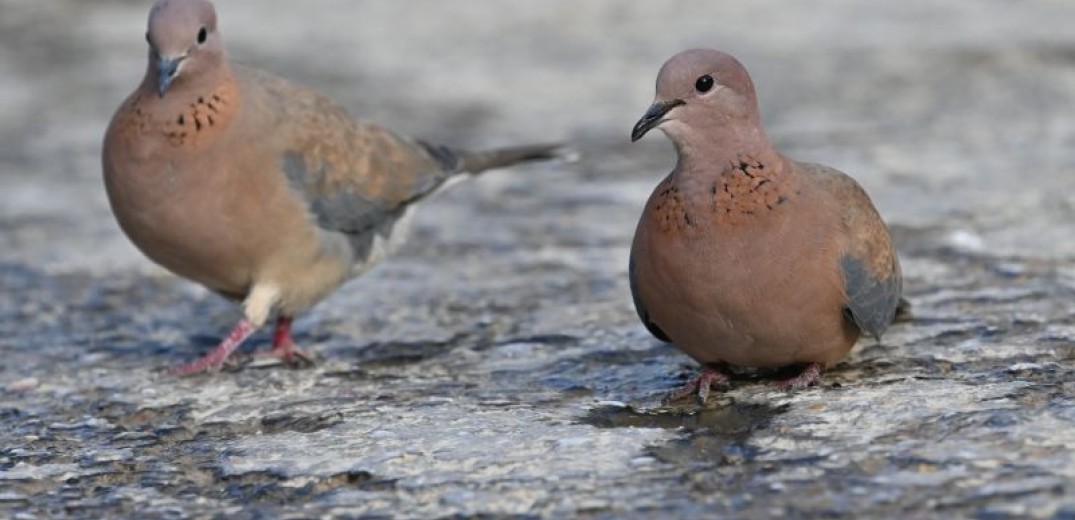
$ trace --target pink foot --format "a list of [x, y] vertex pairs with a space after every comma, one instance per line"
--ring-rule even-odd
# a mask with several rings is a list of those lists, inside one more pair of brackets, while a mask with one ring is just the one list
[[801, 373], [794, 377], [776, 382], [777, 387], [784, 390], [802, 390], [806, 388], [820, 383], [822, 379], [823, 368], [820, 363], [810, 363], [804, 367]]
[[208, 354], [192, 362], [173, 367], [171, 371], [174, 375], [185, 376], [206, 371], [217, 373], [237, 347], [258, 329], [255, 325], [244, 318], [240, 321], [216, 348]]
[[278, 318], [273, 336], [272, 351], [262, 354], [278, 358], [286, 364], [291, 365], [311, 365], [315, 363], [315, 357], [311, 354], [296, 347], [291, 336], [291, 332], [292, 316], [281, 316]]
[[722, 388], [728, 387], [730, 378], [723, 370], [721, 366], [709, 365], [704, 365], [702, 374], [689, 382], [681, 389], [671, 394], [665, 399], [665, 403], [669, 403], [689, 397], [696, 394], [701, 404], [704, 404], [708, 398], [711, 388], [715, 386]]

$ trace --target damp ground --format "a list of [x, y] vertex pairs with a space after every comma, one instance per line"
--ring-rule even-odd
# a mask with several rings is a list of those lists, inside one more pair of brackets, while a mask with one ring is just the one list
[[[1075, 102], [1075, 7], [1062, 2], [914, 1], [886, 6], [856, 1], [736, 3], [587, 1], [325, 2], [299, 10], [290, 2], [221, 1], [222, 30], [233, 57], [325, 91], [357, 114], [409, 134], [466, 148], [566, 139], [582, 153], [581, 161], [493, 172], [434, 199], [421, 211], [410, 242], [392, 259], [296, 320], [297, 340], [321, 358], [313, 368], [293, 369], [252, 358], [270, 337], [257, 335], [237, 367], [213, 376], [174, 378], [164, 369], [206, 352], [240, 315], [234, 306], [153, 266], [127, 243], [109, 213], [100, 180], [99, 143], [111, 112], [142, 75], [145, 2], [0, 2], [0, 425], [0, 516], [19, 518], [583, 517], [876, 517], [1075, 518], [1075, 124], [1069, 115]], [[864, 341], [816, 387], [797, 393], [778, 392], [766, 378], [748, 374], [705, 406], [661, 401], [696, 372], [691, 360], [647, 335], [631, 308], [626, 276], [628, 246], [642, 202], [675, 161], [671, 147], [658, 133], [632, 146], [628, 131], [650, 102], [656, 70], [666, 57], [690, 46], [718, 46], [739, 56], [753, 73], [772, 140], [791, 157], [833, 165], [858, 177], [893, 226], [916, 319], [896, 326], [880, 342]]]

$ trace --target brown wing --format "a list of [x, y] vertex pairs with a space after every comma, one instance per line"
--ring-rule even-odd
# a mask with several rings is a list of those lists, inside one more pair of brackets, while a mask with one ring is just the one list
[[866, 193], [856, 181], [839, 171], [822, 165], [812, 164], [802, 164], [803, 169], [821, 185], [837, 202], [842, 213], [848, 236], [847, 249], [839, 261], [847, 296], [847, 310], [855, 324], [865, 333], [879, 338], [895, 318], [902, 296], [902, 277], [897, 254], [886, 226]]
[[358, 123], [333, 101], [313, 91], [261, 72], [239, 67], [237, 72], [246, 94], [244, 102], [270, 104], [272, 109], [246, 111], [246, 113], [269, 114], [273, 121], [247, 121], [247, 124], [264, 126], [260, 133], [273, 143], [268, 147], [278, 155], [279, 166], [293, 188], [303, 195], [320, 228], [347, 234], [359, 258], [365, 257], [377, 233], [385, 236], [409, 204], [433, 192], [451, 176], [461, 171], [462, 158], [449, 148], [431, 146], [399, 136], [378, 125]]

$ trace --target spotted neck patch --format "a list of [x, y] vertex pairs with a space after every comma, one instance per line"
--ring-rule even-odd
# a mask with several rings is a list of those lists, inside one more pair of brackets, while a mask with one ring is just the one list
[[204, 96], [200, 96], [172, 116], [171, 121], [165, 121], [164, 132], [172, 144], [183, 145], [189, 140], [195, 140], [202, 135], [225, 121], [226, 113], [230, 103], [227, 95], [219, 88], [217, 92]]
[[156, 107], [152, 108], [148, 105], [157, 101], [152, 94], [144, 94], [136, 98], [130, 108], [129, 114], [137, 132], [143, 134], [161, 134], [172, 146], [185, 146], [197, 141], [206, 135], [219, 128], [231, 118], [234, 112], [234, 88], [222, 86], [208, 94], [196, 97], [186, 104], [166, 112]]
[[687, 207], [678, 187], [669, 176], [658, 187], [653, 198], [654, 204], [652, 214], [663, 232], [676, 231], [682, 231], [695, 225], [695, 221]]
[[734, 225], [780, 210], [781, 206], [794, 199], [799, 193], [797, 180], [785, 171], [783, 162], [776, 158], [770, 158], [765, 161], [751, 155], [742, 155], [725, 167], [721, 175], [711, 181], [709, 188], [711, 207], [719, 222]]

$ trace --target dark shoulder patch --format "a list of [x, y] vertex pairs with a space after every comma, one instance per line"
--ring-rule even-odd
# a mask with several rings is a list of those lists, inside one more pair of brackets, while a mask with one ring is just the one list
[[306, 166], [304, 156], [295, 152], [289, 152], [282, 155], [281, 168], [293, 189], [302, 195], [321, 229], [343, 233], [348, 239], [356, 259], [364, 261], [371, 253], [375, 238], [387, 239], [397, 222], [405, 212], [407, 206], [386, 207], [365, 197], [353, 190], [329, 190], [324, 181], [325, 175], [324, 168], [316, 171], [309, 171]]
[[902, 284], [900, 276], [896, 273], [883, 280], [875, 279], [861, 262], [848, 253], [841, 258], [840, 264], [848, 300], [847, 308], [853, 321], [863, 332], [876, 338], [880, 337], [894, 320], [901, 300]]

